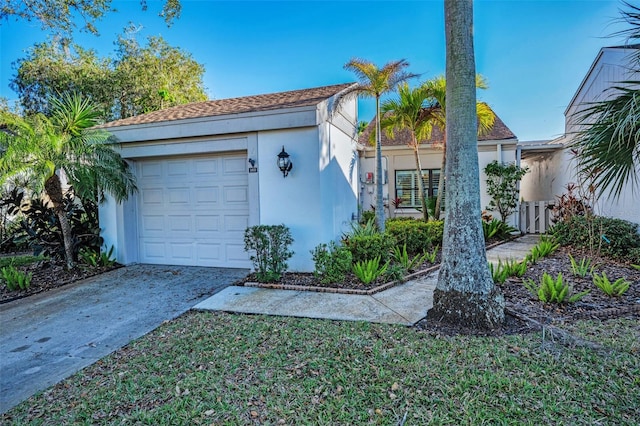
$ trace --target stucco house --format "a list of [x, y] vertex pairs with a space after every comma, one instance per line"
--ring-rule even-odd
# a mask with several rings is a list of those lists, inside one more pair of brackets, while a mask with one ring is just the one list
[[[630, 67], [629, 56], [633, 53], [637, 53], [640, 46], [623, 46], [605, 47], [600, 50], [565, 111], [565, 134], [555, 140], [544, 141], [522, 142], [518, 148], [521, 152], [522, 164], [530, 167], [530, 172], [521, 181], [521, 196], [526, 202], [523, 206], [539, 203], [538, 211], [530, 217], [547, 215], [543, 222], [548, 222], [549, 214], [545, 207], [566, 191], [567, 184], [580, 182], [575, 172], [575, 160], [569, 148], [579, 128], [576, 118], [590, 103], [600, 101], [615, 95], [615, 91], [607, 90], [621, 82], [639, 79], [637, 73]], [[637, 187], [635, 194], [631, 185], [627, 184], [617, 200], [606, 194], [602, 195], [594, 207], [596, 214], [640, 223], [640, 198]]]
[[[421, 217], [420, 211], [416, 209], [420, 204], [416, 169], [413, 148], [409, 147], [410, 137], [409, 131], [396, 132], [391, 139], [383, 129], [381, 138], [384, 182], [383, 193], [386, 217], [408, 216]], [[519, 163], [517, 152], [518, 139], [497, 115], [491, 132], [478, 136], [478, 152], [480, 172], [481, 205], [483, 209], [489, 204], [490, 198], [486, 192], [486, 178], [483, 169], [494, 160], [505, 163]], [[419, 151], [425, 188], [429, 197], [437, 196], [439, 177], [443, 154], [442, 147], [444, 137], [441, 130], [434, 126], [430, 139], [422, 141]], [[375, 146], [368, 142], [376, 124], [374, 118], [359, 137], [362, 147], [361, 156], [360, 193], [362, 209], [368, 210], [375, 206]], [[509, 219], [513, 226], [517, 226], [518, 215], [514, 215]], [[399, 199], [400, 203], [396, 205], [395, 201]]]
[[[244, 248], [244, 231], [249, 226], [260, 224], [286, 224], [295, 240], [291, 248], [296, 253], [289, 262], [290, 271], [313, 271], [310, 250], [320, 243], [335, 239], [348, 229], [358, 211], [357, 100], [345, 100], [338, 109], [333, 108], [336, 97], [353, 84], [349, 83], [301, 90], [188, 104], [107, 123], [103, 127], [118, 138], [120, 154], [129, 162], [135, 172], [139, 191], [122, 204], [108, 198], [100, 207], [100, 223], [106, 247], [114, 246], [116, 259], [123, 264], [141, 263], [251, 268], [249, 257]], [[285, 175], [277, 165], [278, 154], [288, 153], [293, 168]]]

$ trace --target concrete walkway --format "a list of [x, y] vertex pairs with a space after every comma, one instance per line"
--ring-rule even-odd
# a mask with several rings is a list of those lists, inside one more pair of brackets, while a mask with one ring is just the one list
[[[269, 289], [248, 287], [230, 286], [213, 296], [196, 305], [193, 309], [243, 313], [340, 320], [363, 321], [381, 323], [412, 325], [424, 318], [433, 303], [433, 292], [436, 288], [438, 272], [434, 271], [426, 275], [370, 296]], [[539, 239], [538, 235], [527, 235], [487, 250], [487, 260], [493, 263], [510, 259], [522, 260]]]

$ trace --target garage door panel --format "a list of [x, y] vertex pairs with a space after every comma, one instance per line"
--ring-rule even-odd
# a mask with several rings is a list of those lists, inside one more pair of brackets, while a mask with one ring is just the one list
[[248, 178], [246, 156], [188, 157], [173, 159], [142, 161], [138, 163], [139, 209], [139, 246], [141, 262], [164, 264], [242, 267], [250, 267], [250, 262], [244, 248], [244, 232], [249, 222]]
[[219, 204], [219, 196], [220, 192], [218, 186], [212, 186], [200, 186], [194, 188], [195, 200], [195, 204], [199, 206], [213, 204]]
[[195, 175], [200, 178], [205, 177], [214, 177], [218, 175], [218, 170], [219, 166], [217, 161], [203, 160], [197, 160], [193, 162], [195, 167], [194, 166]]
[[247, 161], [246, 158], [224, 158], [223, 161], [223, 169], [225, 175], [241, 175], [246, 174]]
[[240, 203], [248, 203], [248, 188], [245, 186], [228, 186], [224, 188], [224, 203], [233, 203], [235, 204]]
[[214, 233], [220, 231], [220, 216], [216, 215], [198, 215], [195, 220], [196, 232], [200, 234], [204, 235], [208, 233]]
[[248, 226], [249, 219], [248, 215], [243, 216], [237, 215], [225, 215], [224, 221], [225, 229], [224, 227], [225, 232], [230, 233], [242, 233], [243, 236], [245, 231]]

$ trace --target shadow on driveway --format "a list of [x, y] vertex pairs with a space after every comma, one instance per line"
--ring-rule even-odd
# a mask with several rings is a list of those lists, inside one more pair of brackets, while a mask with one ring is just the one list
[[44, 293], [0, 305], [0, 413], [4, 413], [22, 401], [69, 376], [157, 327], [164, 321], [173, 319], [247, 274], [247, 269], [237, 269], [151, 265], [134, 265], [122, 268]]

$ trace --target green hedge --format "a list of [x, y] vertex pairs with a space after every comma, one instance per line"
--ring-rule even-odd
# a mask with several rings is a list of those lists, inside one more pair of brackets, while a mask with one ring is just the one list
[[442, 244], [444, 221], [431, 221], [425, 222], [421, 220], [393, 219], [386, 222], [386, 231], [389, 235], [393, 236], [400, 248], [406, 244], [408, 254], [414, 255], [430, 249], [434, 246]]
[[597, 216], [593, 216], [589, 220], [585, 216], [575, 215], [564, 221], [558, 223], [549, 230], [561, 245], [566, 246], [568, 245], [585, 249], [596, 248], [600, 244], [601, 253], [621, 260], [630, 260], [634, 262], [639, 262], [640, 244], [640, 235], [638, 231], [638, 225], [624, 220]]
[[388, 259], [389, 261], [391, 251], [395, 244], [395, 241], [392, 236], [386, 233], [382, 234], [378, 233], [373, 235], [362, 235], [350, 236], [344, 241], [344, 245], [348, 248], [352, 255], [352, 260], [354, 264], [358, 262], [372, 260], [379, 256], [384, 264]]

